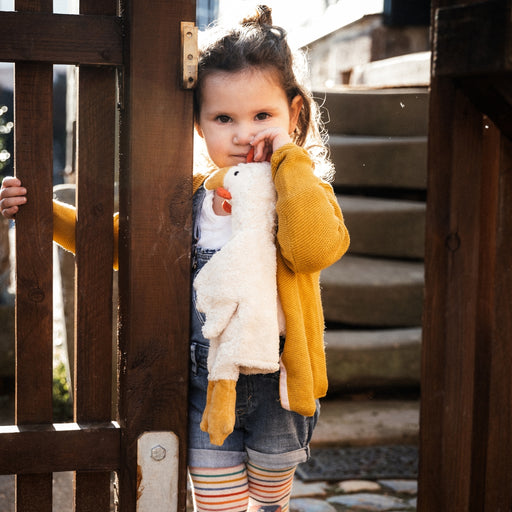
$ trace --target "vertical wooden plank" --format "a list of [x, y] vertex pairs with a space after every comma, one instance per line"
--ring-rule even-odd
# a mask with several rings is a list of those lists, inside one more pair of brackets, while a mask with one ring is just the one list
[[[435, 322], [439, 314], [447, 314], [446, 329], [439, 341], [444, 342], [444, 415], [441, 420], [443, 429], [441, 443], [443, 454], [443, 483], [449, 490], [451, 506], [458, 510], [469, 510], [471, 481], [472, 441], [474, 407], [474, 393], [479, 392], [474, 386], [475, 353], [476, 349], [475, 329], [477, 322], [477, 298], [479, 270], [479, 258], [480, 180], [482, 164], [482, 149], [481, 144], [482, 116], [459, 89], [456, 93], [453, 114], [453, 133], [450, 141], [452, 148], [450, 167], [451, 178], [448, 233], [446, 233], [446, 277], [448, 281], [444, 306], [438, 309], [431, 322]], [[439, 273], [437, 278], [444, 278]]]
[[[75, 329], [75, 422], [96, 422], [109, 421], [112, 417], [112, 284], [114, 173], [116, 142], [116, 107], [115, 70], [111, 68], [98, 68], [81, 66], [78, 73], [77, 152], [77, 244], [75, 294], [76, 322]], [[110, 508], [110, 472], [91, 473], [75, 472], [75, 512], [108, 512]], [[98, 14], [115, 15], [117, 8], [116, 0], [80, 0], [80, 14]]]
[[[512, 382], [510, 371], [512, 363], [512, 323], [510, 317], [512, 270], [510, 266], [512, 220], [510, 204], [512, 147], [510, 141], [480, 112], [485, 106], [485, 97], [480, 97], [478, 105], [471, 103], [464, 91], [464, 82], [434, 76], [431, 81], [426, 252], [426, 285], [423, 330], [421, 422], [420, 427], [420, 460], [418, 510], [422, 512], [446, 512], [454, 510], [483, 511], [512, 510], [512, 463], [508, 455], [512, 448], [511, 422]], [[433, 1], [433, 8], [463, 3], [446, 0]]]
[[[29, 201], [19, 214], [16, 221], [16, 422], [18, 425], [52, 422], [52, 284], [53, 280], [52, 249], [52, 86], [53, 74], [52, 65], [28, 63], [15, 65], [15, 172], [29, 191]], [[16, 499], [17, 511], [51, 511], [52, 501], [52, 474], [16, 476]]]
[[122, 428], [122, 461], [120, 475], [120, 507], [123, 512], [135, 511], [137, 499], [137, 439], [144, 431], [174, 432], [179, 438], [179, 510], [184, 512], [186, 503], [186, 465], [188, 354], [190, 279], [192, 145], [192, 92], [180, 89], [180, 21], [195, 21], [195, 2], [186, 0], [170, 2], [162, 1], [152, 2], [149, 10], [144, 0], [133, 0], [126, 5], [125, 19], [127, 35], [124, 109], [122, 113], [121, 134], [120, 207], [121, 212], [119, 289], [120, 293], [120, 420]]
[[489, 317], [492, 321], [488, 333], [490, 360], [488, 406], [488, 433], [484, 440], [487, 444], [487, 457], [486, 462], [484, 510], [489, 512], [512, 509], [512, 460], [510, 456], [512, 452], [512, 432], [510, 427], [512, 423], [512, 372], [512, 320], [510, 314], [510, 306], [512, 302], [512, 268], [509, 257], [512, 253], [512, 206], [510, 202], [512, 191], [512, 141], [498, 133], [496, 142], [492, 147], [493, 151], [489, 156], [490, 160], [497, 160], [496, 175], [497, 204], [493, 234], [496, 243], [492, 246], [495, 259], [492, 286], [494, 295], [491, 303], [492, 311]]
[[[52, 98], [53, 66], [48, 64], [34, 63], [15, 64], [15, 173], [30, 190], [31, 199], [17, 219], [16, 250], [16, 418], [17, 424], [52, 422], [52, 404], [53, 308], [52, 209], [51, 202], [53, 181]], [[16, 476], [16, 512], [50, 512], [52, 507], [52, 474]], [[53, 12], [53, 0], [15, 0], [15, 10], [22, 11]]]
[[[110, 68], [105, 69], [81, 67], [79, 71], [78, 111], [77, 124], [78, 131], [77, 166], [77, 243], [75, 299], [76, 310], [75, 355], [75, 422], [96, 422], [109, 421], [112, 417], [112, 302], [113, 214], [115, 147], [115, 71]], [[93, 474], [76, 473], [75, 484], [76, 511], [80, 512], [109, 510], [110, 500], [110, 473]]]
[[[453, 119], [452, 115], [455, 91], [450, 81], [432, 79], [430, 95], [429, 128], [432, 134], [429, 138], [428, 153], [428, 176], [427, 191], [425, 266], [425, 293], [423, 313], [422, 368], [421, 389], [419, 489], [418, 509], [423, 511], [442, 510], [443, 496], [442, 452], [440, 445], [443, 432], [440, 414], [444, 405], [444, 334], [446, 330], [447, 317], [443, 314], [437, 314], [439, 307], [444, 306], [448, 283], [446, 278], [447, 258], [449, 253], [446, 249], [448, 238], [447, 227], [449, 223], [449, 193], [451, 185], [450, 163], [452, 159], [450, 152], [451, 146], [443, 141], [450, 141]], [[456, 248], [456, 239], [452, 239], [452, 245]]]
[[[16, 270], [17, 274], [16, 295], [16, 420], [17, 424], [52, 422], [52, 296], [53, 271], [52, 254], [52, 209], [51, 205], [53, 157], [52, 146], [52, 93], [53, 67], [47, 64], [27, 63], [15, 65], [15, 173], [31, 191], [31, 201], [17, 219], [16, 248]], [[52, 511], [52, 474], [16, 476], [16, 512]], [[16, 10], [51, 12], [53, 7], [51, 0], [16, 0], [15, 5]]]
[[481, 196], [483, 118], [461, 91], [457, 89], [451, 80], [434, 78], [431, 88], [431, 108], [429, 134], [429, 176], [428, 180], [424, 325], [422, 356], [422, 392], [420, 438], [420, 479], [418, 507], [419, 511], [477, 510], [471, 496], [476, 486], [482, 483], [479, 475], [472, 472], [479, 447], [475, 434], [480, 425], [474, 421], [485, 408], [486, 390], [475, 385], [475, 371], [482, 362], [477, 359], [485, 348], [479, 332], [482, 320], [478, 299], [480, 287], [480, 241], [481, 204], [485, 204], [485, 197]]

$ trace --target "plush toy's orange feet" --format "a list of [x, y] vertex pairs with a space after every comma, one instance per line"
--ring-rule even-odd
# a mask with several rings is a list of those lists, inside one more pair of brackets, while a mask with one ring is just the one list
[[201, 430], [208, 433], [210, 437], [210, 442], [215, 445], [221, 446], [225, 440], [233, 430], [235, 421], [236, 387], [236, 381], [230, 380], [221, 380], [217, 381], [210, 381], [208, 385], [207, 396], [207, 401], [200, 426]]

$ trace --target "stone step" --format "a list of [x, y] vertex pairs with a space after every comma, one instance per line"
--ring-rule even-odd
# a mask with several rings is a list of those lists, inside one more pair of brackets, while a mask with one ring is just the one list
[[377, 327], [413, 327], [421, 325], [424, 281], [424, 266], [422, 262], [415, 262], [381, 259], [347, 255], [336, 263], [323, 271], [321, 276], [322, 296], [326, 321], [358, 326]]
[[357, 196], [338, 195], [338, 201], [342, 209], [346, 224], [349, 230], [351, 237], [350, 253], [353, 254], [397, 258], [420, 259], [424, 257], [425, 220], [425, 212], [426, 206], [424, 202], [390, 199], [385, 199]]
[[336, 172], [334, 179], [334, 187], [386, 187], [400, 189], [426, 189], [427, 149], [427, 136], [371, 136], [329, 135], [329, 147], [332, 160], [335, 164]]
[[311, 440], [312, 447], [337, 446], [383, 445], [392, 444], [413, 444], [418, 442], [419, 434], [419, 400], [369, 400], [355, 401], [340, 399], [322, 399], [321, 404], [321, 411], [318, 423]]
[[410, 87], [419, 86], [428, 87], [430, 81], [431, 55], [431, 51], [423, 51], [389, 58], [356, 65], [353, 70], [350, 77], [350, 86], [362, 85], [374, 87]]
[[326, 129], [330, 134], [390, 136], [426, 136], [428, 128], [428, 113], [429, 95], [427, 87], [408, 87], [404, 88], [363, 89], [341, 88], [324, 92], [315, 92], [314, 96], [322, 106], [322, 111]]
[[329, 394], [340, 392], [349, 389], [418, 387], [420, 382], [421, 340], [422, 332], [420, 327], [413, 328], [368, 330], [336, 330], [328, 329], [325, 334], [326, 351], [329, 382]]

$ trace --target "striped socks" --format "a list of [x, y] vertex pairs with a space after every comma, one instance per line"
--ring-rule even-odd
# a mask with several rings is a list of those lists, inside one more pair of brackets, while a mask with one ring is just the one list
[[296, 466], [280, 470], [263, 468], [249, 462], [247, 463], [249, 486], [249, 490], [251, 501], [251, 506], [248, 511], [261, 512], [288, 512], [289, 508], [289, 502]]
[[194, 507], [197, 512], [246, 512], [248, 505], [248, 500], [249, 494], [247, 476], [247, 472], [245, 464], [240, 464], [239, 466], [228, 468], [189, 468], [189, 473], [193, 483], [194, 493]]
[[249, 463], [229, 468], [189, 468], [189, 473], [193, 484], [194, 504], [194, 511], [200, 512], [288, 512], [291, 490], [296, 466], [280, 470], [264, 468], [249, 462]]

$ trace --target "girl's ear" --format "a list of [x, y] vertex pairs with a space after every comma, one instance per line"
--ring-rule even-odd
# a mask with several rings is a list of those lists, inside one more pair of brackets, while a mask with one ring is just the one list
[[290, 120], [289, 133], [293, 133], [296, 127], [298, 121], [299, 115], [303, 106], [303, 99], [301, 95], [296, 95], [291, 102], [290, 107]]

